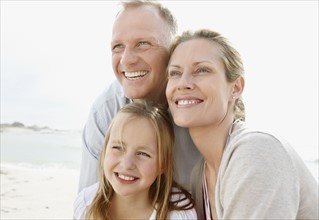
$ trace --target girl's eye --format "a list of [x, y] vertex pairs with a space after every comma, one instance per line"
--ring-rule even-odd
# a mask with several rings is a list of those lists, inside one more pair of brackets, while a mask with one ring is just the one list
[[123, 148], [124, 147], [118, 146], [112, 146], [112, 150], [113, 149], [121, 151]]
[[143, 156], [151, 158], [152, 157], [148, 154], [144, 152], [138, 152], [137, 155]]

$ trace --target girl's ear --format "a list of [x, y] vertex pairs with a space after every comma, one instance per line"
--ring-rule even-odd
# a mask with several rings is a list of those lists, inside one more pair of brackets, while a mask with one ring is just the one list
[[235, 99], [239, 97], [240, 97], [243, 92], [245, 84], [245, 80], [243, 76], [239, 76], [234, 82], [231, 97], [231, 99]]

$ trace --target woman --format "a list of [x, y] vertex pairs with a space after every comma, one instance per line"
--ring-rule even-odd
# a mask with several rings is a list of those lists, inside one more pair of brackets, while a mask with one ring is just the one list
[[177, 185], [172, 179], [173, 169], [173, 158], [174, 134], [172, 124], [167, 112], [162, 107], [145, 103], [131, 103], [122, 108], [114, 118], [106, 135], [100, 162], [100, 182], [83, 189], [77, 197], [74, 203], [74, 219], [172, 219], [197, 219], [196, 212], [193, 206], [193, 201], [190, 194], [185, 190]]
[[208, 30], [200, 30], [194, 33], [186, 32], [176, 38], [171, 47], [170, 52], [171, 56], [168, 67], [168, 82], [166, 93], [171, 113], [176, 124], [183, 127], [188, 127], [194, 143], [202, 155], [203, 160], [194, 174], [195, 183], [193, 190], [199, 219], [318, 219], [318, 184], [296, 152], [285, 142], [265, 132], [248, 130], [245, 125], [245, 111], [241, 96], [245, 85], [243, 65], [239, 54], [229, 43], [225, 38], [218, 33]]

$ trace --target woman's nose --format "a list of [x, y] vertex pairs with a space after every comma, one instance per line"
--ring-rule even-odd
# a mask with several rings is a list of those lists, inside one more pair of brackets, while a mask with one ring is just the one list
[[194, 88], [194, 79], [192, 75], [190, 74], [184, 73], [180, 78], [177, 85], [177, 89], [180, 90], [189, 89], [187, 90], [192, 89]]

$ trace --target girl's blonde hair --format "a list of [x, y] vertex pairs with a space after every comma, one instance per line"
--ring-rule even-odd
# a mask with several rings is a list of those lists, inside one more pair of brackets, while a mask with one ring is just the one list
[[[132, 117], [144, 118], [150, 121], [153, 126], [156, 133], [157, 141], [157, 146], [158, 160], [157, 165], [158, 169], [165, 170], [157, 178], [151, 186], [149, 192], [149, 199], [155, 209], [156, 204], [157, 214], [155, 219], [166, 219], [169, 211], [174, 210], [184, 210], [192, 208], [194, 206], [193, 201], [189, 193], [173, 181], [173, 157], [174, 135], [174, 130], [172, 124], [172, 122], [167, 110], [159, 105], [152, 104], [145, 102], [143, 103], [132, 103], [125, 106], [121, 109], [113, 119], [111, 124], [106, 134], [101, 155], [99, 167], [99, 186], [96, 195], [86, 213], [86, 219], [110, 219], [108, 210], [112, 196], [114, 191], [111, 185], [104, 175], [104, 164], [106, 149], [114, 123], [120, 114], [128, 114]], [[189, 203], [183, 206], [177, 206], [177, 203], [181, 201], [180, 199], [171, 203], [170, 198], [174, 193], [183, 194], [185, 195], [182, 200], [189, 199]], [[179, 192], [171, 192], [172, 186], [179, 187]]]
[[[182, 35], [176, 37], [173, 42], [170, 48], [169, 55], [171, 56], [174, 51], [178, 45], [186, 41], [194, 39], [205, 39], [217, 43], [220, 47], [222, 53], [221, 58], [224, 64], [226, 72], [226, 77], [229, 82], [233, 82], [239, 77], [244, 75], [244, 69], [242, 60], [240, 55], [237, 50], [233, 47], [227, 39], [220, 34], [216, 32], [206, 29], [202, 29], [194, 32], [189, 31], [183, 32]], [[233, 111], [235, 120], [239, 119], [240, 120], [245, 121], [245, 107], [241, 96], [236, 99]]]

